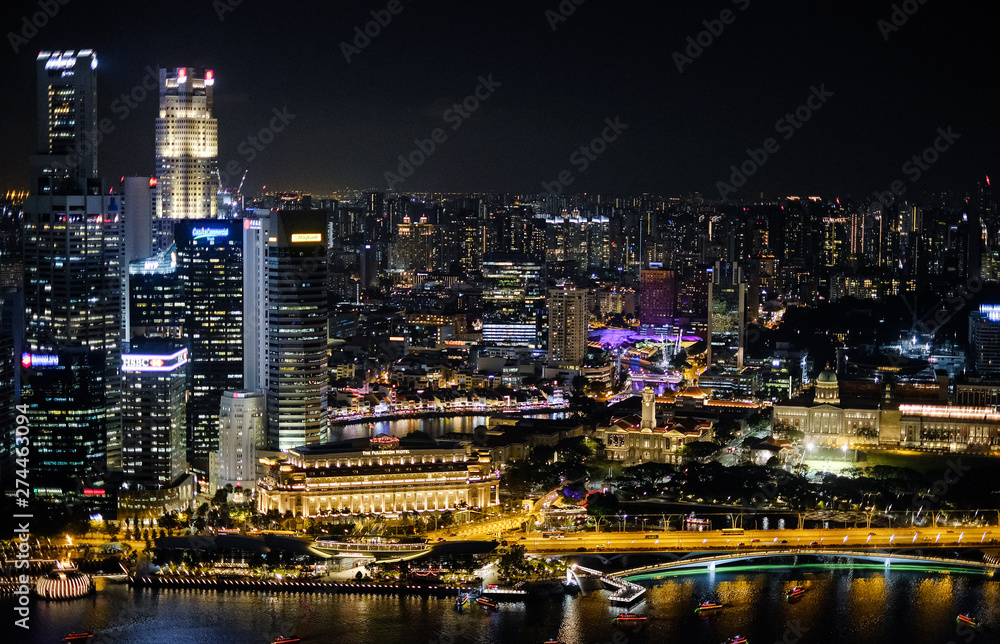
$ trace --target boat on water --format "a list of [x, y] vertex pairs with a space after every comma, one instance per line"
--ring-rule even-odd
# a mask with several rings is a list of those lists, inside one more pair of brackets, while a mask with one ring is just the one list
[[298, 637], [290, 636], [292, 637], [279, 636], [274, 640], [272, 644], [288, 644], [297, 643], [302, 640]]
[[485, 607], [490, 608], [496, 608], [497, 606], [496, 602], [488, 597], [477, 597], [476, 602]]
[[631, 623], [642, 622], [648, 620], [648, 616], [643, 615], [639, 615], [631, 613], [621, 613], [613, 619], [618, 623]]
[[64, 637], [64, 641], [81, 641], [89, 639], [94, 637], [93, 633], [89, 631], [82, 632], [73, 632], [68, 634]]
[[787, 591], [786, 596], [789, 598], [796, 597], [806, 592], [804, 588], [798, 586], [794, 586], [793, 588]]
[[545, 644], [561, 644], [560, 640], [554, 639], [549, 639], [542, 643]]
[[978, 626], [978, 619], [970, 614], [959, 614], [957, 617], [957, 621], [963, 622], [968, 624], [972, 626]]
[[725, 641], [723, 644], [747, 644], [747, 638], [739, 635], [737, 635]]
[[721, 604], [709, 601], [705, 601], [698, 605], [694, 612], [712, 611], [711, 610], [721, 609], [724, 606]]

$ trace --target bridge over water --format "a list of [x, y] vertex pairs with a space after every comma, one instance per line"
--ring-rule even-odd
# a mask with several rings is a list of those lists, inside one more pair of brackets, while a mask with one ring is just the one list
[[916, 564], [944, 568], [981, 570], [992, 577], [1000, 567], [1000, 559], [986, 555], [981, 561], [913, 554], [903, 551], [887, 551], [883, 552], [840, 549], [801, 548], [792, 550], [786, 549], [767, 550], [748, 552], [694, 553], [676, 560], [613, 572], [609, 576], [623, 579], [641, 574], [682, 569], [701, 568], [713, 571], [721, 564], [772, 558], [793, 558], [797, 561], [799, 557], [841, 558], [855, 560], [881, 562], [887, 570], [894, 564]]

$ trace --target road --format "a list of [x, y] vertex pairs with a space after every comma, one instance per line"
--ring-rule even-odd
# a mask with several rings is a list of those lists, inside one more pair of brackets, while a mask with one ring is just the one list
[[808, 546], [859, 549], [878, 549], [912, 547], [944, 547], [989, 545], [991, 541], [1000, 538], [1000, 529], [979, 527], [966, 529], [920, 528], [890, 529], [827, 529], [748, 531], [741, 535], [725, 535], [720, 531], [692, 532], [683, 531], [665, 532], [620, 532], [612, 531], [577, 535], [570, 533], [564, 537], [543, 537], [539, 534], [506, 534], [507, 541], [525, 545], [527, 553], [577, 552], [584, 548], [589, 552], [607, 551], [612, 552], [677, 550], [682, 551], [715, 550], [796, 549]]

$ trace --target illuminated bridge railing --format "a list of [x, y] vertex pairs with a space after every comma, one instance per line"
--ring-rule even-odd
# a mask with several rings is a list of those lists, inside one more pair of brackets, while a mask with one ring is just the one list
[[620, 578], [617, 574], [611, 575], [592, 569], [577, 565], [574, 568], [589, 575], [599, 577], [602, 582], [616, 589], [609, 597], [610, 603], [630, 604], [636, 601], [645, 594], [646, 588], [624, 579]]
[[426, 543], [375, 543], [353, 542], [342, 542], [326, 540], [318, 540], [313, 542], [312, 547], [328, 550], [346, 551], [355, 552], [415, 552], [429, 549], [430, 545]]
[[652, 571], [704, 566], [715, 568], [712, 564], [770, 557], [784, 557], [802, 555], [828, 556], [871, 560], [883, 562], [888, 569], [893, 562], [904, 563], [914, 563], [957, 566], [972, 568], [981, 568], [991, 571], [1000, 570], [1000, 561], [992, 558], [985, 558], [982, 562], [940, 557], [932, 557], [891, 553], [880, 554], [869, 551], [803, 549], [787, 550], [778, 550], [732, 553], [678, 560], [615, 572], [606, 574], [608, 577], [623, 578]]

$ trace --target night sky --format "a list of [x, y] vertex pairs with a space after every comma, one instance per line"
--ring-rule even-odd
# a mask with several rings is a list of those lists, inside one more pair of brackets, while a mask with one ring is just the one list
[[[10, 33], [21, 34], [23, 17], [39, 11], [37, 0], [9, 0], [0, 11], [4, 42], [0, 57], [6, 89], [2, 103], [0, 189], [25, 188], [34, 138], [35, 56], [40, 49], [95, 49], [99, 59], [99, 116], [113, 118], [115, 130], [100, 147], [100, 172], [108, 179], [154, 172], [155, 91], [121, 121], [111, 104], [142, 81], [146, 67], [203, 66], [215, 69], [215, 113], [219, 123], [221, 167], [235, 161], [240, 174], [247, 161], [247, 138], [270, 124], [276, 108], [295, 116], [252, 161], [248, 183], [253, 194], [262, 188], [328, 193], [345, 188], [388, 188], [385, 174], [439, 127], [445, 139], [397, 190], [539, 192], [563, 170], [574, 180], [565, 192], [685, 194], [696, 191], [717, 199], [716, 183], [772, 136], [779, 148], [734, 197], [795, 195], [862, 196], [904, 178], [903, 163], [933, 143], [940, 127], [961, 135], [914, 183], [914, 192], [944, 189], [969, 190], [980, 176], [997, 170], [996, 23], [972, 3], [910, 0], [905, 24], [890, 31], [893, 2], [766, 2], [759, 0], [635, 3], [562, 0], [564, 21], [559, 0], [452, 3], [398, 0], [401, 11], [347, 63], [342, 49], [388, 2], [267, 3], [256, 0], [185, 0], [170, 3], [67, 1], [39, 32], [13, 52]], [[805, 103], [815, 85], [833, 93], [789, 139], [775, 127], [779, 119]], [[679, 72], [675, 56], [726, 9], [732, 13], [721, 33]], [[606, 117], [629, 126], [583, 169], [573, 152], [603, 133]], [[452, 105], [470, 95], [489, 75], [498, 85], [457, 128]]]

